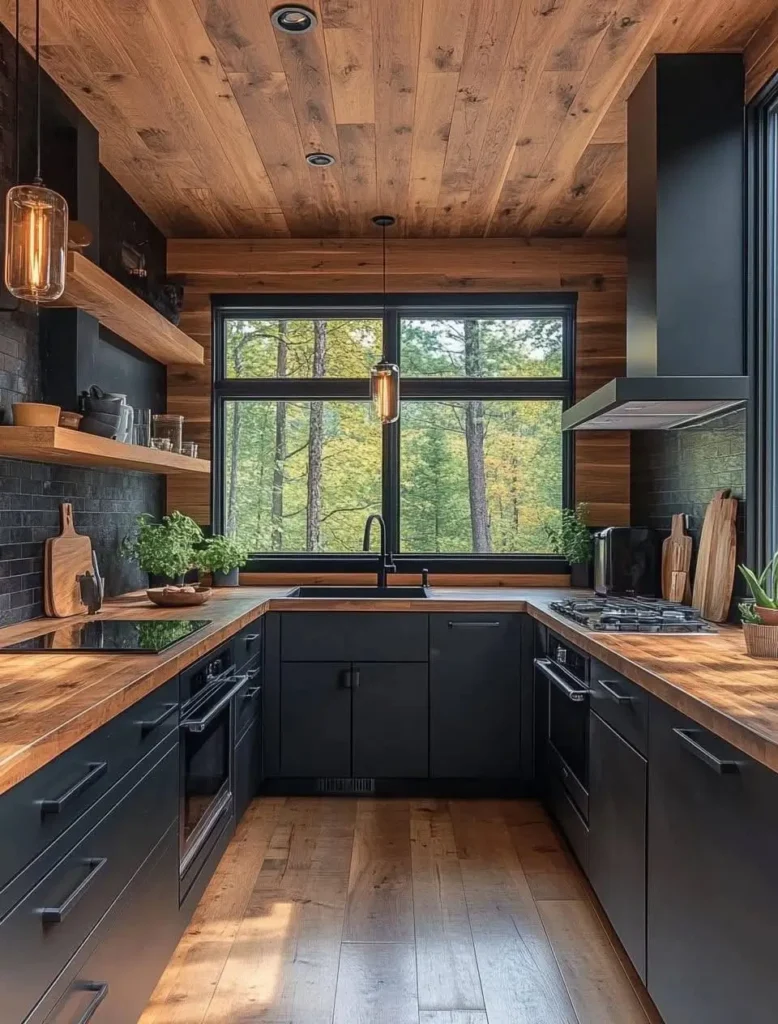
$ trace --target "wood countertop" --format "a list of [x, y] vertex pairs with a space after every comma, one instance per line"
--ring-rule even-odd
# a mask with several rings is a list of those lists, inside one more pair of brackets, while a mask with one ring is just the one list
[[[161, 609], [152, 607], [144, 595], [130, 595], [107, 604], [98, 617], [168, 619], [199, 617], [211, 619], [211, 625], [160, 655], [82, 654], [0, 654], [0, 794], [6, 791], [127, 708], [266, 611], [491, 611], [527, 612], [565, 638], [773, 770], [778, 771], [778, 661], [749, 659], [739, 628], [725, 627], [717, 635], [610, 635], [587, 632], [549, 610], [550, 601], [570, 594], [569, 590], [534, 588], [431, 588], [427, 599], [368, 600], [288, 599], [289, 587], [250, 587], [216, 590], [210, 602], [201, 608]], [[55, 620], [40, 619], [0, 630], [0, 644], [14, 642], [52, 629]]]

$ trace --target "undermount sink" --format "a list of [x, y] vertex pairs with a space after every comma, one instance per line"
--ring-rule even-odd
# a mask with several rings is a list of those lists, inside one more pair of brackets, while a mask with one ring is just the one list
[[360, 586], [322, 586], [302, 586], [291, 592], [288, 596], [292, 598], [328, 598], [353, 599], [357, 598], [376, 599], [412, 599], [424, 598], [428, 596], [425, 587], [403, 586], [382, 587]]

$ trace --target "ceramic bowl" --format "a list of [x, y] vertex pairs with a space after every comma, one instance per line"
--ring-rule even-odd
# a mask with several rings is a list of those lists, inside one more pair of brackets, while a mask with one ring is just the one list
[[16, 403], [12, 405], [14, 425], [31, 427], [46, 426], [58, 426], [61, 408], [56, 405], [37, 403]]
[[80, 422], [79, 427], [81, 432], [87, 433], [111, 439], [115, 439], [117, 434], [118, 424], [107, 424], [86, 415]]

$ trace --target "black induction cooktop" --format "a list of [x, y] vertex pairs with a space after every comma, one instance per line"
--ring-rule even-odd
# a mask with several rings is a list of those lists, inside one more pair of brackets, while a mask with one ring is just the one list
[[210, 620], [161, 620], [157, 619], [125, 620], [96, 620], [71, 624], [63, 624], [55, 629], [19, 642], [1, 647], [0, 653], [70, 653], [77, 652], [124, 653], [143, 653], [158, 654], [210, 624]]

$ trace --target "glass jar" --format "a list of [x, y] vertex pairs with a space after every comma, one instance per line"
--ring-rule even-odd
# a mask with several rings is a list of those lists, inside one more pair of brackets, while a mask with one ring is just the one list
[[153, 439], [168, 439], [171, 443], [171, 451], [181, 454], [182, 447], [184, 416], [175, 414], [154, 414], [153, 419]]

